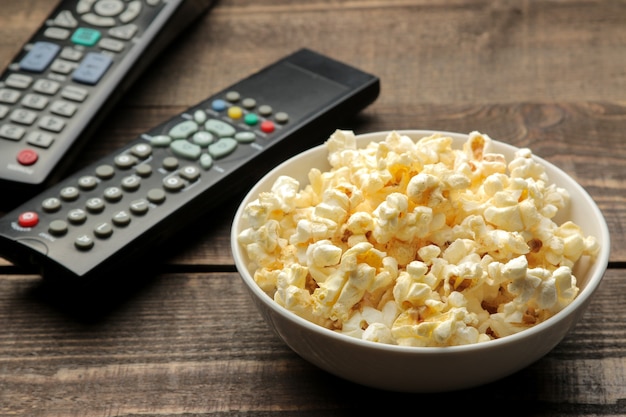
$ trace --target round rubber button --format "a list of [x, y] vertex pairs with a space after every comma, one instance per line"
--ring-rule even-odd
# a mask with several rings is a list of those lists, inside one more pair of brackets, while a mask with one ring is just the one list
[[17, 155], [17, 159], [18, 163], [25, 166], [29, 166], [34, 164], [37, 162], [38, 158], [38, 154], [36, 151], [29, 149], [25, 149], [20, 151]]
[[39, 221], [39, 217], [37, 213], [30, 211], [29, 211], [21, 213], [18, 217], [18, 224], [22, 227], [33, 227], [37, 225]]
[[51, 197], [46, 199], [42, 202], [42, 206], [43, 210], [50, 213], [58, 211], [61, 207], [61, 202], [58, 198], [54, 197]]
[[103, 179], [108, 179], [113, 177], [115, 173], [115, 171], [113, 167], [109, 165], [101, 165], [97, 167], [95, 172], [97, 177]]
[[271, 133], [275, 130], [275, 126], [273, 122], [267, 120], [262, 122], [260, 127], [262, 132], [267, 133]]
[[54, 235], [59, 236], [65, 234], [68, 230], [68, 225], [65, 221], [61, 220], [53, 220], [49, 225], [49, 232]]
[[76, 238], [74, 242], [75, 247], [80, 250], [88, 250], [92, 249], [94, 245], [94, 241], [93, 240], [90, 236], [86, 235], [81, 235]]
[[159, 188], [155, 188], [148, 191], [147, 195], [147, 199], [151, 202], [157, 204], [164, 202], [166, 198], [166, 194], [164, 190]]

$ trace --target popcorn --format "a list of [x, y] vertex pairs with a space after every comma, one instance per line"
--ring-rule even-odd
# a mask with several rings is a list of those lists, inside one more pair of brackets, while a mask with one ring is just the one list
[[303, 186], [291, 177], [280, 176], [271, 189], [246, 206], [244, 216], [250, 226], [239, 234], [238, 240], [247, 253], [256, 283], [280, 305], [309, 321], [347, 335], [374, 342], [410, 346], [448, 346], [478, 343], [510, 335], [540, 323], [565, 308], [579, 292], [572, 268], [581, 257], [595, 257], [600, 247], [594, 236], [585, 236], [579, 226], [569, 221], [556, 225], [554, 216], [571, 203], [567, 191], [550, 183], [544, 168], [527, 148], [518, 150], [511, 161], [493, 151], [490, 137], [474, 131], [460, 149], [453, 149], [451, 138], [439, 133], [416, 140], [392, 131], [384, 141], [357, 149], [354, 132], [337, 130], [326, 142], [331, 169], [325, 173], [313, 168], [309, 173], [309, 183]]

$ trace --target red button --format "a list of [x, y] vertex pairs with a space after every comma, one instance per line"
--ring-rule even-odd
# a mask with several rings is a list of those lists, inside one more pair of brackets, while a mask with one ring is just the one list
[[18, 220], [18, 224], [22, 227], [33, 227], [37, 225], [39, 220], [39, 218], [36, 212], [28, 211], [19, 215]]
[[29, 149], [25, 149], [21, 151], [20, 151], [17, 156], [17, 160], [21, 165], [30, 166], [28, 165], [33, 165], [38, 159], [38, 155], [36, 151]]
[[275, 126], [273, 122], [266, 120], [267, 121], [263, 121], [260, 126], [262, 132], [263, 131], [265, 133], [271, 133], [275, 130]]

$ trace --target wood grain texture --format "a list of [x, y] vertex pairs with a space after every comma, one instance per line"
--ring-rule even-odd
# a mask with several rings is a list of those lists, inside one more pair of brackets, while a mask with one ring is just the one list
[[[89, 416], [344, 416], [376, 411], [389, 415], [426, 404], [439, 406], [445, 414], [475, 412], [491, 415], [549, 416], [626, 416], [626, 120], [626, 0], [310, 0], [219, 0], [214, 9], [166, 49], [127, 93], [93, 137], [72, 168], [77, 169], [120, 147], [141, 133], [256, 70], [301, 47], [309, 47], [380, 76], [382, 91], [375, 103], [340, 126], [358, 133], [394, 129], [428, 129], [464, 132], [479, 130], [495, 139], [531, 149], [578, 180], [603, 210], [611, 232], [611, 262], [604, 280], [580, 323], [551, 353], [523, 371], [487, 386], [455, 393], [411, 395], [377, 391], [345, 382], [304, 362], [271, 333], [251, 303], [234, 268], [230, 248], [230, 222], [241, 196], [234, 196], [168, 250], [160, 274], [145, 274], [140, 261], [104, 287], [78, 297], [42, 283], [41, 278], [0, 259], [0, 416], [58, 417]], [[0, 66], [5, 66], [58, 2], [47, 0], [3, 0], [0, 16]]]
[[[241, 415], [254, 416], [277, 415], [349, 415], [372, 408], [391, 412], [427, 401], [448, 402], [452, 396], [460, 411], [480, 411], [487, 407], [508, 407], [507, 415], [618, 415], [626, 411], [626, 393], [624, 359], [626, 353], [626, 312], [624, 308], [626, 285], [621, 272], [610, 270], [579, 325], [548, 355], [525, 370], [492, 384], [452, 394], [422, 395], [389, 393], [354, 385], [318, 370], [298, 357], [279, 341], [254, 309], [239, 277], [234, 273], [171, 274], [151, 280], [126, 299], [118, 295], [114, 309], [100, 309], [97, 304], [64, 300], [44, 289], [35, 277], [17, 276], [12, 281], [0, 280], [0, 321], [3, 325], [0, 341], [0, 415], [59, 416], [164, 414], [169, 415]], [[510, 409], [512, 403], [520, 414]]]

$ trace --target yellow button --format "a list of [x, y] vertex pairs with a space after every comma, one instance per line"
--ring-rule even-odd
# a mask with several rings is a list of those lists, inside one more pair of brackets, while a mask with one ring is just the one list
[[233, 119], [239, 119], [241, 118], [243, 114], [243, 110], [239, 107], [237, 106], [233, 106], [228, 109], [228, 116]]

